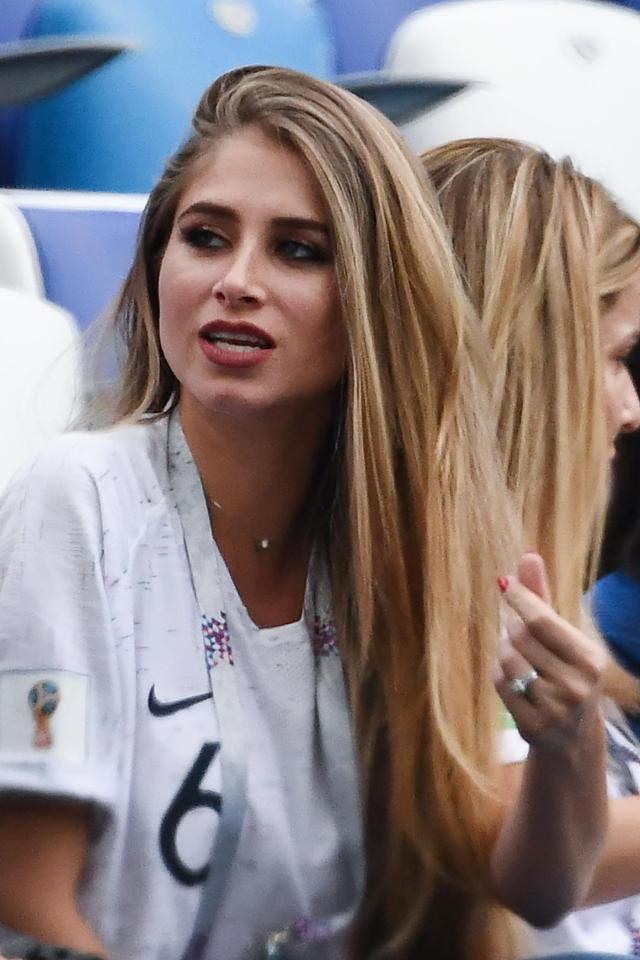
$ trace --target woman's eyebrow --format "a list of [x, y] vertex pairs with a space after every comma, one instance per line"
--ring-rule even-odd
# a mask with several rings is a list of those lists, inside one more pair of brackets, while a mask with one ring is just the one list
[[207, 201], [196, 201], [179, 214], [178, 221], [189, 215], [196, 214], [203, 214], [217, 217], [231, 221], [237, 222], [239, 219], [239, 215], [232, 207]]
[[[179, 214], [178, 220], [193, 214], [203, 214], [209, 216], [214, 216], [232, 222], [238, 222], [240, 218], [239, 214], [233, 207], [208, 201], [196, 201]], [[294, 216], [279, 216], [271, 220], [272, 225], [279, 228], [311, 230], [325, 236], [329, 236], [329, 229], [326, 223], [311, 218]]]

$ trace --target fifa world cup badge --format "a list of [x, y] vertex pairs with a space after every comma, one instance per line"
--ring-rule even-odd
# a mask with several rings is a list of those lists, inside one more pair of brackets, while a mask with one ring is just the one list
[[34, 684], [29, 691], [28, 700], [32, 713], [35, 725], [35, 729], [33, 743], [34, 747], [41, 749], [48, 749], [54, 744], [50, 726], [50, 721], [58, 706], [60, 699], [60, 692], [57, 684], [49, 680], [42, 680]]

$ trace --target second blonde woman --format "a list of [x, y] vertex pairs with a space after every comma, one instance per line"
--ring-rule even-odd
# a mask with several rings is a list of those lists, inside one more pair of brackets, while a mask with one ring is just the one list
[[[582, 596], [595, 575], [608, 493], [608, 474], [617, 436], [640, 427], [640, 403], [627, 364], [640, 335], [640, 226], [623, 213], [600, 184], [580, 174], [568, 160], [557, 162], [541, 151], [514, 141], [495, 139], [457, 141], [426, 153], [422, 160], [437, 192], [468, 291], [494, 357], [492, 391], [504, 472], [522, 518], [529, 543], [538, 552], [525, 558], [529, 576], [568, 620], [591, 631]], [[621, 718], [608, 706], [609, 784], [612, 797], [608, 839], [592, 885], [583, 895], [586, 903], [607, 905], [575, 913], [553, 930], [534, 934], [537, 955], [563, 950], [602, 950], [640, 954], [640, 898], [627, 896], [639, 893], [640, 846], [635, 842], [640, 805], [640, 748]], [[526, 691], [513, 692], [503, 680], [499, 685], [509, 707], [524, 698], [533, 705], [546, 699], [547, 660], [535, 664], [539, 675]], [[520, 656], [528, 657], [528, 641], [516, 632], [509, 667], [521, 670]], [[517, 765], [510, 768], [514, 792], [524, 773]], [[530, 744], [536, 744], [535, 729], [519, 724]], [[510, 756], [515, 761], [526, 755], [526, 747]], [[540, 569], [540, 554], [546, 563], [546, 577]], [[568, 690], [575, 679], [565, 674]]]

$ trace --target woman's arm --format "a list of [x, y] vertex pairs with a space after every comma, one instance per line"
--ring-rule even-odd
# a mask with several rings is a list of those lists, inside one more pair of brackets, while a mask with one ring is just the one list
[[89, 806], [77, 803], [16, 797], [0, 799], [0, 921], [17, 932], [29, 935], [43, 942], [71, 948], [107, 957], [105, 948], [83, 919], [77, 907], [76, 893], [86, 854], [89, 819]]
[[584, 775], [584, 766], [599, 770], [600, 731], [595, 734], [593, 759], [575, 757], [567, 763], [563, 758], [542, 756], [532, 751], [525, 764], [505, 767], [505, 794], [507, 798], [505, 819], [493, 853], [492, 873], [496, 894], [506, 906], [535, 926], [548, 927], [558, 922], [564, 914], [582, 905], [593, 876], [602, 841], [602, 824], [606, 819], [606, 805], [597, 776]]
[[[507, 771], [508, 790], [504, 821], [494, 849], [491, 868], [496, 894], [505, 905], [536, 926], [550, 926], [583, 901], [590, 886], [607, 828], [606, 763], [606, 736], [599, 704], [602, 673], [607, 657], [598, 644], [558, 616], [549, 605], [543, 563], [536, 554], [526, 554], [515, 578], [509, 578], [503, 595], [513, 616], [509, 626], [509, 643], [501, 659], [502, 676], [495, 682], [499, 693], [530, 748], [519, 785]], [[526, 676], [534, 667], [538, 676], [524, 694], [513, 691], [510, 681]]]
[[[587, 893], [579, 907], [593, 906], [640, 894], [640, 796], [627, 796], [620, 798], [610, 798], [608, 802], [609, 817], [606, 837]], [[504, 768], [505, 797], [519, 797], [525, 770], [525, 764], [512, 764]]]

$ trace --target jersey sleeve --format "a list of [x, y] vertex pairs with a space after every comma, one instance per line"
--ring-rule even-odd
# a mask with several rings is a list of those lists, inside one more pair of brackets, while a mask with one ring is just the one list
[[117, 796], [119, 755], [121, 739], [121, 687], [103, 567], [104, 537], [98, 491], [92, 472], [84, 465], [70, 437], [61, 438], [17, 476], [0, 500], [0, 791], [16, 791], [86, 800], [109, 812]]

